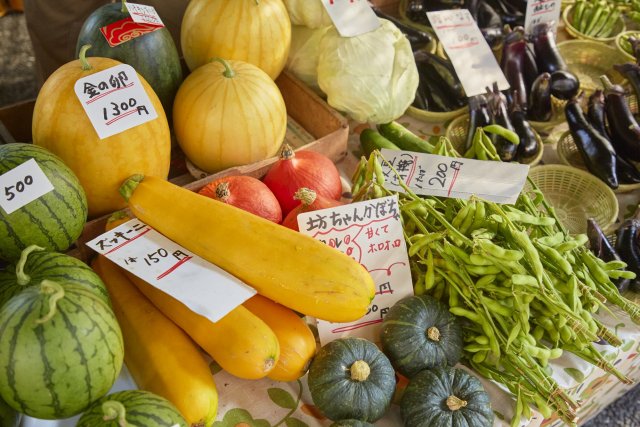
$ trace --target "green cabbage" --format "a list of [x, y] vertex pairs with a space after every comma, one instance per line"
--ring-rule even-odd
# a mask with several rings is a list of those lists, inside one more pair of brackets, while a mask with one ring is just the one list
[[333, 24], [321, 0], [283, 0], [291, 21], [292, 25], [302, 25], [314, 29], [328, 26]]
[[378, 29], [358, 36], [349, 38], [341, 37], [335, 28], [330, 28], [321, 40], [320, 53], [318, 64], [318, 83], [321, 89], [327, 96], [328, 103], [333, 107], [348, 114], [356, 121], [379, 124], [389, 122], [401, 116], [413, 101], [418, 86], [419, 76], [409, 41], [393, 23], [380, 18], [381, 25]]
[[293, 25], [291, 33], [291, 45], [287, 62], [286, 68], [307, 85], [317, 91], [320, 91], [317, 80], [317, 76], [318, 60], [320, 52], [320, 43], [322, 38], [329, 28], [325, 27], [317, 29], [311, 29], [307, 27]]

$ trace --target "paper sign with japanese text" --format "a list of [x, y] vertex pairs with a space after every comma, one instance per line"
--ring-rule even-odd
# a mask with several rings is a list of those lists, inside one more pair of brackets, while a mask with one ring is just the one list
[[126, 5], [128, 11], [133, 21], [139, 23], [151, 24], [153, 25], [162, 27], [164, 25], [161, 19], [153, 6], [131, 3], [127, 2]]
[[375, 30], [381, 25], [379, 20], [372, 9], [367, 0], [321, 0], [335, 26], [339, 33], [343, 37], [354, 37]]
[[382, 161], [382, 169], [385, 176], [385, 188], [393, 191], [404, 192], [399, 183], [399, 177], [415, 194], [464, 199], [468, 199], [473, 195], [496, 203], [511, 204], [515, 203], [525, 184], [529, 169], [527, 165], [450, 157], [397, 150], [382, 149], [381, 153], [386, 162]]
[[194, 254], [162, 235], [138, 219], [133, 219], [107, 232], [87, 243], [89, 247], [150, 284], [177, 299], [193, 311], [215, 322], [255, 294], [255, 290], [223, 270]]
[[365, 316], [356, 321], [348, 323], [333, 323], [318, 319], [318, 331], [321, 344], [346, 336], [357, 336], [378, 343], [381, 324], [384, 316], [396, 301], [413, 294], [413, 288], [407, 253], [400, 216], [397, 195], [383, 198], [299, 214], [297, 218], [300, 232], [310, 236], [350, 256], [361, 264], [371, 275], [375, 283], [375, 296]]
[[486, 87], [491, 88], [496, 81], [500, 90], [505, 90], [510, 87], [490, 47], [484, 38], [477, 24], [467, 9], [456, 9], [432, 12], [428, 12], [427, 16], [436, 34], [444, 48], [468, 97], [486, 93]]
[[53, 190], [54, 187], [42, 170], [35, 159], [33, 158], [8, 171], [0, 176], [0, 207], [4, 210], [6, 214], [10, 214]]
[[121, 64], [77, 80], [74, 87], [75, 92], [100, 139], [106, 138], [157, 118], [157, 113], [142, 85], [134, 68], [126, 64]]
[[524, 28], [526, 34], [530, 34], [534, 26], [541, 23], [553, 23], [553, 29], [556, 29], [559, 22], [561, 9], [561, 0], [531, 0], [527, 2], [527, 5]]

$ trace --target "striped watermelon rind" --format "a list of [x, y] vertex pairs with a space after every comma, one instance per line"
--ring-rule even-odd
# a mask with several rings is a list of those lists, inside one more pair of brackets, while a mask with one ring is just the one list
[[7, 405], [1, 398], [0, 401], [0, 427], [19, 427], [21, 419], [21, 414], [16, 411], [12, 408]]
[[102, 419], [105, 415], [103, 403], [110, 401], [120, 402], [124, 408], [125, 412], [125, 418], [128, 424], [133, 426], [156, 427], [188, 427], [188, 424], [176, 407], [167, 400], [153, 393], [140, 390], [128, 390], [110, 394], [95, 402], [82, 416], [75, 427], [120, 427], [118, 419], [108, 420]]
[[44, 280], [51, 280], [63, 284], [76, 284], [85, 287], [90, 290], [110, 306], [111, 304], [107, 289], [100, 278], [88, 265], [76, 258], [61, 253], [38, 250], [33, 250], [31, 246], [24, 250], [20, 259], [26, 258], [21, 271], [29, 277], [29, 283], [19, 284], [16, 273], [17, 263], [11, 264], [5, 269], [0, 271], [0, 308], [10, 299], [28, 286], [38, 285]]
[[33, 243], [52, 251], [65, 251], [79, 238], [87, 218], [88, 209], [86, 195], [79, 181], [72, 171], [65, 165], [61, 159], [45, 149], [31, 144], [13, 143], [0, 145], [0, 176], [32, 158], [36, 161], [54, 187], [53, 190], [10, 214], [8, 214], [0, 207], [0, 259], [14, 261], [18, 259], [22, 250]]
[[[45, 280], [41, 286], [30, 286], [11, 299], [0, 309], [0, 397], [13, 409], [36, 418], [47, 419], [62, 419], [78, 414], [107, 393], [114, 383], [122, 366], [124, 352], [121, 331], [112, 310], [100, 299], [85, 288], [75, 285], [59, 285]], [[49, 306], [52, 299], [61, 295], [61, 289], [64, 294], [54, 305], [55, 309], [52, 313]], [[40, 323], [38, 321], [52, 314], [52, 318]]]

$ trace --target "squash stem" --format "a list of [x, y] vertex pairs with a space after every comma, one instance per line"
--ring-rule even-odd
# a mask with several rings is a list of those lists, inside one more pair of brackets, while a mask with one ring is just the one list
[[213, 61], [218, 62], [222, 64], [226, 70], [223, 72], [223, 76], [227, 78], [231, 78], [235, 77], [235, 72], [231, 67], [229, 63], [224, 59], [217, 57], [210, 60]]
[[302, 201], [302, 205], [306, 207], [311, 205], [316, 199], [317, 195], [315, 191], [308, 188], [302, 187], [294, 193], [293, 199]]
[[82, 67], [82, 70], [87, 71], [92, 69], [92, 67], [89, 63], [86, 57], [86, 52], [91, 48], [91, 44], [86, 44], [81, 47], [79, 54], [79, 59], [81, 63]]
[[281, 150], [280, 159], [283, 160], [289, 160], [295, 157], [295, 153], [293, 149], [289, 144], [285, 143], [284, 143]]
[[351, 365], [350, 370], [350, 375], [352, 380], [360, 382], [367, 380], [370, 374], [370, 368], [368, 363], [363, 360], [357, 360]]
[[121, 186], [119, 190], [120, 195], [128, 202], [133, 193], [137, 187], [144, 178], [144, 175], [140, 174], [135, 174], [128, 178]]
[[467, 406], [468, 402], [459, 398], [454, 395], [450, 395], [447, 399], [446, 402], [447, 406], [451, 411], [455, 411]]
[[229, 184], [228, 182], [222, 182], [216, 186], [215, 192], [216, 198], [224, 202], [226, 202], [228, 199], [230, 195]]
[[434, 326], [427, 328], [427, 337], [432, 341], [439, 342], [440, 340], [441, 334], [438, 328]]
[[128, 425], [126, 418], [126, 410], [124, 406], [121, 402], [113, 400], [109, 400], [102, 404], [102, 410], [104, 414], [103, 419], [105, 421], [109, 421], [117, 419], [118, 427], [127, 427]]
[[36, 324], [40, 324], [48, 322], [56, 314], [57, 310], [57, 305], [58, 301], [64, 297], [65, 291], [59, 283], [45, 279], [42, 281], [41, 286], [40, 293], [45, 294], [51, 295], [49, 298], [49, 310], [48, 314], [41, 318], [36, 320]]
[[126, 13], [128, 10], [126, 4], [126, 0], [122, 0], [121, 11], [122, 13]]
[[31, 277], [24, 272], [24, 267], [30, 254], [35, 251], [41, 251], [45, 250], [45, 249], [36, 245], [30, 245], [22, 251], [20, 258], [16, 266], [16, 277], [18, 286], [24, 286], [30, 283]]

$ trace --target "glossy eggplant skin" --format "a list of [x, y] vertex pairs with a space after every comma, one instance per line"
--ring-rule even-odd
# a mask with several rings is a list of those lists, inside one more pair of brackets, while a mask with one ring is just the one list
[[514, 30], [505, 36], [501, 65], [504, 74], [510, 86], [509, 93], [510, 100], [509, 104], [516, 103], [522, 108], [527, 109], [527, 90], [524, 72], [526, 49], [526, 42], [524, 36], [524, 29], [518, 29]]
[[597, 89], [593, 94], [589, 96], [588, 101], [587, 117], [588, 121], [601, 135], [610, 140], [610, 136], [606, 126], [606, 114], [604, 93], [601, 89]]
[[525, 50], [524, 66], [524, 70], [525, 84], [527, 92], [527, 98], [529, 98], [533, 85], [535, 81], [540, 74], [537, 65], [534, 53], [532, 49], [528, 43]]
[[627, 161], [619, 155], [617, 155], [617, 174], [620, 184], [635, 184], [640, 183], [640, 171], [631, 163]]
[[565, 115], [573, 140], [580, 152], [583, 160], [588, 170], [595, 175], [613, 189], [616, 189], [619, 185], [617, 174], [617, 161], [616, 154], [610, 142], [595, 129], [587, 120], [580, 105], [579, 98], [574, 98], [567, 103], [565, 107]]
[[[498, 88], [497, 83], [494, 83], [493, 90], [487, 89], [487, 95], [489, 102], [490, 110], [493, 117], [493, 123], [515, 132], [515, 130], [509, 116], [507, 100], [505, 96]], [[513, 144], [505, 138], [495, 134], [492, 134], [492, 141], [501, 160], [507, 162], [515, 160], [518, 146]]]
[[640, 161], [640, 126], [633, 115], [625, 97], [625, 91], [621, 86], [612, 84], [606, 76], [601, 76], [601, 80], [604, 86], [604, 90], [606, 107], [606, 115], [611, 135], [611, 141], [616, 151], [627, 160]]
[[476, 22], [488, 44], [493, 47], [501, 41], [503, 36], [502, 21], [500, 14], [488, 3], [484, 0], [469, 0], [464, 4]]
[[533, 129], [528, 121], [524, 112], [517, 103], [513, 103], [511, 108], [510, 117], [511, 122], [515, 131], [520, 138], [520, 142], [517, 147], [516, 159], [520, 162], [527, 162], [535, 157], [538, 153], [540, 148], [538, 139]]
[[538, 76], [534, 82], [530, 92], [529, 103], [529, 107], [527, 111], [527, 115], [528, 119], [536, 121], [545, 122], [550, 120], [552, 113], [552, 106], [550, 80], [551, 76], [550, 73], [543, 73]]
[[632, 289], [637, 290], [640, 286], [640, 248], [638, 245], [638, 241], [640, 229], [640, 220], [634, 218], [624, 222], [617, 232], [617, 235], [615, 249], [621, 260], [627, 263], [627, 270], [635, 272], [638, 277], [632, 281], [631, 286]]
[[553, 31], [550, 23], [541, 23], [534, 26], [531, 33], [531, 41], [533, 45], [535, 57], [539, 72], [547, 72], [551, 74], [556, 71], [568, 69], [564, 61], [557, 48]]
[[433, 37], [428, 33], [409, 26], [397, 18], [386, 13], [376, 8], [373, 8], [375, 14], [379, 17], [390, 21], [406, 36], [410, 43], [413, 51], [421, 49], [433, 41]]
[[614, 64], [613, 68], [625, 77], [628, 81], [632, 87], [637, 99], [640, 99], [640, 66], [629, 62], [630, 63], [618, 64]]
[[[614, 249], [602, 230], [595, 221], [594, 219], [590, 218], [587, 221], [587, 235], [589, 239], [590, 249], [597, 257], [606, 262], [617, 260], [621, 260], [615, 249]], [[630, 283], [629, 279], [620, 278], [616, 280], [612, 280], [620, 292], [624, 292], [628, 287]]]
[[551, 95], [562, 100], [568, 100], [578, 95], [580, 84], [578, 78], [571, 72], [563, 70], [557, 70], [551, 74], [550, 86], [551, 88]]
[[474, 135], [477, 128], [486, 126], [492, 123], [492, 119], [491, 114], [486, 96], [481, 94], [469, 98], [469, 124], [465, 146], [465, 152], [471, 147]]
[[430, 93], [432, 98], [439, 98], [434, 100], [433, 104], [444, 111], [451, 111], [463, 107], [467, 102], [467, 97], [454, 69], [450, 61], [428, 52], [420, 51], [414, 53], [414, 56], [421, 80], [421, 85], [428, 87]]

